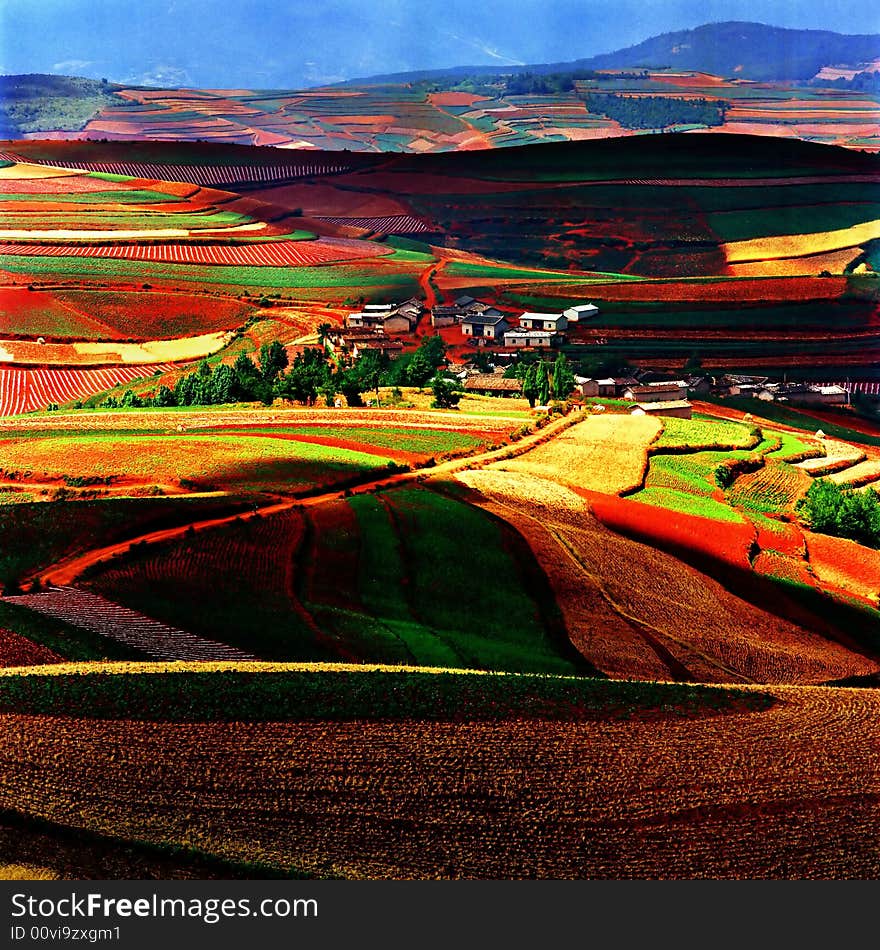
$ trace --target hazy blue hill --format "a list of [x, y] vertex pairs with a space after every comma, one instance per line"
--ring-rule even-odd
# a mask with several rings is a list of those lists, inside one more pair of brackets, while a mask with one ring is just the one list
[[644, 66], [656, 67], [669, 66], [682, 69], [704, 71], [723, 76], [757, 80], [809, 79], [825, 65], [862, 63], [880, 57], [880, 35], [845, 35], [828, 31], [787, 29], [746, 22], [726, 22], [706, 25], [694, 29], [660, 35], [630, 48], [595, 57], [585, 62], [591, 67], [599, 69]]
[[[662, 34], [631, 47], [606, 54], [572, 61], [520, 66], [463, 66], [446, 69], [393, 74], [369, 77], [370, 82], [453, 78], [465, 75], [501, 75], [513, 72], [551, 73], [581, 70], [640, 67], [673, 67], [679, 69], [703, 71], [727, 77], [757, 80], [802, 80], [812, 78], [824, 65], [847, 64], [854, 65], [880, 58], [880, 35], [847, 35], [828, 31], [788, 29], [757, 23], [731, 21], [704, 25], [694, 29]], [[352, 85], [366, 80], [351, 80]]]

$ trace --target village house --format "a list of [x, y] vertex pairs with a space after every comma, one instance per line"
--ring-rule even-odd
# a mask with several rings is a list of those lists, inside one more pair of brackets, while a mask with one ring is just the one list
[[345, 321], [346, 327], [352, 327], [375, 328], [382, 324], [387, 314], [384, 312], [380, 312], [364, 309], [363, 311], [353, 312], [346, 315]]
[[787, 386], [783, 385], [779, 387], [778, 398], [785, 398], [790, 402], [808, 405], [844, 405], [849, 403], [849, 392], [843, 387], [835, 384], [829, 385], [814, 385], [795, 384]]
[[414, 318], [402, 312], [397, 311], [384, 318], [382, 325], [383, 329], [386, 334], [392, 334], [411, 333], [414, 329], [417, 321], [417, 317]]
[[590, 302], [565, 309], [562, 314], [566, 318], [569, 323], [573, 323], [592, 318], [599, 314], [599, 308]]
[[385, 339], [380, 336], [369, 339], [362, 339], [353, 343], [351, 347], [351, 352], [354, 359], [358, 359], [366, 352], [372, 350], [389, 356], [393, 358], [401, 355], [404, 345], [401, 341], [396, 341]]
[[504, 346], [521, 348], [528, 347], [553, 347], [558, 339], [558, 334], [550, 331], [518, 328], [504, 332]]
[[542, 313], [532, 312], [524, 312], [519, 319], [519, 324], [520, 328], [530, 330], [541, 330], [559, 333], [566, 330], [568, 326], [567, 318], [561, 314]]
[[575, 388], [582, 396], [589, 397], [595, 397], [599, 396], [599, 382], [598, 380], [577, 375], [574, 376], [575, 384]]
[[485, 314], [470, 314], [462, 319], [461, 325], [463, 334], [469, 337], [478, 337], [495, 340], [501, 340], [510, 327], [505, 317]]
[[506, 378], [502, 375], [497, 373], [490, 374], [480, 374], [468, 377], [464, 383], [464, 391], [480, 393], [484, 395], [503, 396], [516, 396], [522, 394], [522, 380], [514, 378]]
[[682, 380], [630, 385], [622, 391], [622, 399], [634, 401], [639, 404], [643, 403], [685, 401], [687, 397], [687, 384]]
[[349, 313], [345, 320], [346, 326], [351, 327], [383, 328], [387, 333], [411, 333], [417, 324], [423, 308], [421, 302], [415, 297], [401, 303], [365, 304], [361, 311]]
[[685, 381], [689, 395], [698, 397], [707, 395], [711, 392], [712, 384], [711, 379], [707, 376], [699, 376], [694, 375], [686, 377]]
[[668, 400], [666, 401], [639, 402], [631, 412], [633, 416], [643, 415], [666, 416], [688, 419], [692, 418], [692, 404], [686, 400]]
[[464, 315], [460, 308], [453, 305], [439, 305], [432, 308], [431, 315], [431, 327], [438, 328], [455, 325], [460, 322]]

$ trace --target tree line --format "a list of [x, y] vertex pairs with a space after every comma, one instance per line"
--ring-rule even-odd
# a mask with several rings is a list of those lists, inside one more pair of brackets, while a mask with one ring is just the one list
[[708, 126], [719, 126], [723, 124], [726, 112], [730, 107], [730, 103], [716, 100], [698, 99], [687, 99], [665, 96], [633, 96], [615, 93], [600, 93], [590, 91], [584, 96], [589, 111], [616, 121], [626, 128], [637, 129], [664, 128], [675, 125], [696, 124]]
[[812, 531], [851, 539], [871, 547], [880, 548], [880, 500], [873, 490], [858, 491], [844, 488], [825, 478], [813, 480], [805, 496], [797, 502], [796, 509]]
[[[377, 350], [366, 350], [356, 361], [342, 355], [338, 362], [329, 361], [324, 347], [306, 348], [290, 362], [286, 349], [276, 340], [261, 347], [256, 361], [247, 353], [240, 353], [233, 364], [201, 362], [196, 370], [181, 376], [173, 387], [162, 385], [152, 395], [142, 396], [130, 389], [120, 397], [110, 396], [99, 405], [104, 408], [123, 408], [204, 406], [243, 402], [259, 402], [269, 405], [277, 398], [313, 405], [320, 395], [330, 404], [341, 393], [349, 406], [363, 406], [363, 394], [373, 389], [378, 397], [380, 386], [426, 386], [438, 373], [438, 369], [445, 360], [446, 348], [442, 338], [438, 335], [424, 338], [416, 350], [393, 360], [387, 354]], [[444, 407], [456, 404], [454, 384], [442, 381], [433, 385], [435, 398]], [[327, 334], [319, 331], [319, 339]]]

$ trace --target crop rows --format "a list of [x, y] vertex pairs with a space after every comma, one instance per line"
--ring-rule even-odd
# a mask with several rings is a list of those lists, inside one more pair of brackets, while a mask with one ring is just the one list
[[12, 603], [27, 607], [45, 615], [104, 636], [156, 658], [174, 660], [241, 660], [254, 659], [253, 655], [222, 643], [198, 637], [177, 628], [161, 623], [133, 610], [118, 605], [96, 595], [73, 588], [56, 588], [44, 593], [28, 594], [7, 598]]
[[0, 245], [0, 254], [63, 257], [96, 257], [191, 264], [243, 266], [269, 266], [282, 267], [318, 265], [388, 254], [386, 248], [364, 242], [357, 242], [331, 238], [320, 238], [312, 241], [284, 241], [254, 244], [221, 245], [159, 244], [143, 244], [129, 243], [112, 245], [78, 244], [52, 245], [10, 244]]
[[166, 371], [173, 368], [172, 364], [124, 366], [88, 369], [31, 368], [0, 367], [0, 417], [43, 409], [51, 403], [61, 404], [96, 393], [135, 379], [151, 377], [158, 370]]
[[736, 506], [760, 512], [781, 512], [789, 511], [808, 485], [807, 479], [799, 470], [787, 464], [766, 462], [761, 468], [754, 472], [744, 474], [738, 478], [728, 493], [728, 500]]
[[360, 878], [781, 878], [878, 878], [878, 698], [873, 690], [774, 689], [782, 701], [764, 712], [697, 719], [664, 715], [627, 721], [443, 723], [417, 721], [322, 723], [154, 723], [8, 715], [0, 744], [0, 764], [4, 777], [0, 806], [58, 821], [75, 814], [78, 826], [108, 835], [179, 844], [241, 860], [262, 859], [280, 867]]
[[411, 215], [392, 215], [390, 216], [358, 217], [316, 216], [315, 219], [333, 224], [361, 228], [372, 231], [390, 234], [401, 234], [426, 233], [431, 230], [422, 219]]
[[123, 175], [136, 178], [190, 182], [207, 186], [229, 185], [256, 182], [276, 182], [312, 176], [342, 173], [349, 171], [351, 166], [341, 163], [326, 163], [282, 165], [208, 166], [128, 162], [90, 162], [62, 160], [40, 160], [38, 164]]

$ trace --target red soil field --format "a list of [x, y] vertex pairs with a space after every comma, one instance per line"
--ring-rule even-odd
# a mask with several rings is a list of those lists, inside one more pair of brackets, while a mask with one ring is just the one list
[[98, 179], [84, 174], [72, 174], [67, 176], [39, 179], [0, 179], [0, 194], [78, 194], [100, 192], [126, 191], [133, 187], [129, 184]]
[[[143, 291], [57, 290], [50, 293], [59, 306], [89, 315], [108, 329], [102, 337], [109, 339], [143, 340], [166, 339], [231, 329], [243, 325], [254, 307], [235, 298], [177, 292]], [[24, 289], [18, 289], [17, 293], [25, 293]]]
[[78, 338], [83, 339], [114, 338], [118, 335], [109, 327], [75, 305], [62, 303], [55, 295], [45, 291], [31, 291], [23, 287], [1, 287], [0, 292], [0, 329], [5, 337], [24, 336], [43, 336], [49, 338]]
[[588, 491], [584, 493], [589, 502], [591, 511], [605, 525], [615, 531], [663, 549], [719, 560], [733, 567], [750, 570], [749, 551], [755, 537], [755, 528], [749, 523], [722, 522], [669, 510], [618, 497]]
[[0, 667], [29, 666], [63, 662], [64, 658], [47, 648], [11, 631], [0, 627]]
[[481, 101], [485, 101], [486, 97], [464, 92], [440, 92], [428, 94], [428, 101], [435, 105], [442, 106], [451, 106], [472, 105], [477, 102]]
[[805, 541], [802, 530], [796, 525], [779, 521], [778, 527], [770, 528], [758, 523], [757, 528], [757, 542], [762, 551], [768, 550], [777, 551], [790, 556], [801, 557], [805, 554]]
[[359, 228], [380, 233], [393, 234], [403, 234], [426, 233], [432, 230], [422, 219], [411, 215], [393, 215], [380, 217], [338, 217], [318, 216], [318, 220], [338, 225]]
[[139, 162], [96, 162], [73, 159], [40, 159], [39, 164], [130, 176], [136, 178], [154, 179], [169, 181], [192, 182], [200, 185], [213, 186], [254, 182], [282, 181], [306, 177], [341, 173], [349, 170], [351, 166], [343, 161], [332, 161], [267, 165], [214, 165], [210, 166], [166, 164]]
[[868, 548], [846, 539], [805, 531], [809, 561], [818, 577], [858, 597], [872, 599], [876, 606], [880, 590], [880, 551]]
[[0, 416], [6, 416], [43, 409], [50, 403], [61, 404], [78, 398], [82, 398], [134, 379], [151, 377], [156, 370], [166, 371], [173, 368], [172, 364], [121, 366], [97, 369], [64, 369], [0, 367]]
[[409, 214], [411, 209], [388, 195], [367, 193], [336, 187], [326, 182], [283, 185], [258, 189], [250, 194], [262, 201], [290, 209], [301, 208], [306, 215], [379, 217]]
[[858, 416], [853, 412], [845, 410], [835, 411], [810, 407], [806, 412], [812, 417], [820, 419], [830, 423], [840, 425], [869, 436], [880, 437], [880, 425]]
[[318, 265], [387, 255], [394, 250], [374, 244], [343, 238], [320, 238], [306, 241], [282, 241], [259, 244], [217, 245], [199, 245], [183, 243], [100, 245], [96, 244], [34, 245], [21, 243], [0, 245], [0, 254], [63, 257], [105, 257], [119, 259], [168, 262], [202, 265], [297, 267]]
[[448, 723], [396, 722], [165, 723], [4, 714], [0, 731], [1, 807], [106, 834], [161, 843], [177, 843], [238, 859], [262, 859], [319, 873], [331, 869], [352, 878], [699, 878], [856, 879], [880, 877], [876, 844], [880, 831], [878, 756], [880, 700], [876, 690], [811, 687], [770, 687], [776, 702], [768, 710], [691, 718], [662, 713], [646, 719], [609, 716], [589, 723], [526, 721]]

